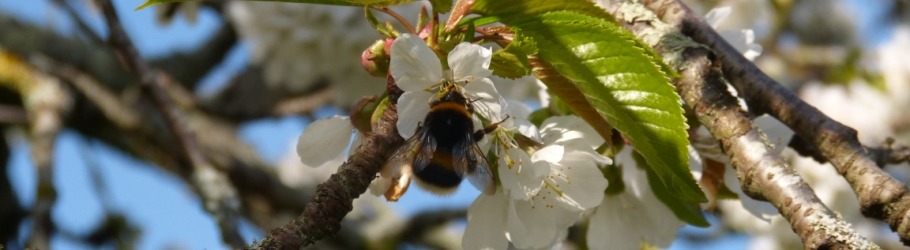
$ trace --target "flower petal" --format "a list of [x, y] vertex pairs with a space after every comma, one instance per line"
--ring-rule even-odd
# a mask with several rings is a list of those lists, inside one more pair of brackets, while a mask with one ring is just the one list
[[548, 178], [561, 192], [556, 198], [560, 202], [556, 203], [567, 209], [573, 209], [581, 211], [593, 208], [603, 201], [604, 194], [603, 190], [607, 188], [607, 182], [600, 170], [588, 154], [578, 151], [566, 151], [565, 155], [558, 165], [554, 165]]
[[492, 71], [488, 69], [492, 58], [492, 50], [481, 46], [468, 43], [460, 43], [449, 53], [448, 62], [453, 74], [453, 80], [457, 82], [460, 81], [465, 81], [472, 82], [484, 78], [490, 75]]
[[603, 144], [605, 141], [587, 122], [576, 116], [555, 116], [547, 119], [541, 124], [541, 135], [545, 144], [560, 143], [573, 139], [580, 138], [584, 139], [593, 150]]
[[535, 162], [540, 161], [544, 161], [555, 164], [560, 162], [563, 158], [565, 152], [565, 148], [560, 145], [549, 145], [535, 152], [531, 159], [531, 160]]
[[513, 244], [520, 249], [549, 249], [552, 244], [556, 243], [555, 239], [560, 236], [560, 232], [564, 231], [577, 220], [581, 213], [576, 211], [569, 211], [557, 206], [547, 205], [544, 200], [537, 199], [525, 201], [512, 200], [512, 208], [509, 212], [506, 223], [508, 227], [509, 237]]
[[414, 91], [422, 91], [440, 82], [443, 78], [441, 62], [437, 56], [426, 44], [421, 38], [408, 34], [403, 34], [395, 40], [391, 47], [390, 71], [398, 86], [403, 90], [407, 92]]
[[399, 134], [404, 138], [407, 139], [413, 136], [419, 124], [423, 121], [430, 110], [429, 103], [434, 97], [432, 93], [421, 91], [415, 92], [406, 92], [400, 96], [397, 104], [398, 112], [398, 116], [397, 126]]
[[464, 90], [466, 95], [470, 100], [474, 100], [473, 105], [476, 113], [489, 120], [496, 122], [506, 117], [502, 113], [504, 101], [498, 93], [492, 81], [487, 78], [483, 78], [476, 81], [472, 82], [464, 86]]
[[505, 213], [509, 206], [509, 198], [504, 195], [500, 190], [493, 195], [480, 194], [477, 198], [471, 205], [468, 210], [467, 217], [467, 224], [462, 241], [462, 249], [507, 249], [508, 245], [508, 241], [505, 234]]
[[709, 24], [711, 27], [716, 28], [720, 23], [722, 21], [732, 12], [732, 8], [728, 6], [724, 6], [726, 7], [721, 7], [715, 8], [709, 11], [705, 16], [705, 22]]
[[[631, 193], [624, 192], [619, 194], [607, 196], [590, 218], [587, 240], [588, 246], [592, 249], [640, 249], [643, 241], [658, 247], [667, 247], [675, 237], [676, 230], [683, 225], [662, 203], [655, 204], [644, 202]], [[654, 214], [647, 208], [652, 206], [667, 209], [664, 213]]]
[[504, 156], [500, 157], [498, 166], [500, 180], [503, 188], [508, 190], [511, 198], [519, 200], [527, 200], [538, 193], [543, 184], [543, 179], [549, 172], [549, 165], [545, 162], [533, 162], [530, 157], [525, 151], [515, 148], [509, 148]]
[[636, 168], [631, 156], [631, 149], [625, 149], [617, 155], [617, 161], [624, 163], [623, 178], [626, 188], [622, 193], [614, 195], [607, 195], [596, 209], [589, 222], [588, 243], [592, 249], [600, 249], [606, 247], [618, 249], [639, 249], [642, 241], [660, 248], [668, 247], [675, 238], [676, 232], [684, 223], [678, 219], [668, 207], [659, 201], [652, 191], [649, 185], [646, 172]]
[[314, 167], [319, 167], [331, 165], [340, 165], [343, 161], [345, 151], [350, 144], [354, 128], [350, 122], [348, 117], [342, 116], [338, 116], [330, 118], [318, 120], [308, 125], [298, 139], [297, 152], [302, 163], [307, 166]]

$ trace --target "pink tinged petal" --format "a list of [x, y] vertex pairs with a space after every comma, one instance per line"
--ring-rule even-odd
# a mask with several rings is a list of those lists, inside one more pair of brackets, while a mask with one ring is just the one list
[[543, 178], [546, 177], [549, 171], [549, 165], [544, 162], [533, 162], [528, 154], [523, 150], [514, 148], [510, 148], [504, 156], [500, 157], [498, 167], [500, 179], [503, 188], [509, 191], [511, 199], [522, 200], [528, 200], [540, 190], [543, 184]]
[[505, 214], [509, 206], [509, 199], [503, 192], [499, 191], [492, 195], [480, 194], [468, 209], [467, 220], [467, 224], [462, 242], [462, 249], [507, 249], [508, 243], [505, 233], [506, 218]]
[[319, 167], [333, 165], [340, 165], [344, 159], [344, 153], [350, 143], [354, 128], [350, 122], [348, 117], [337, 116], [327, 119], [318, 120], [308, 125], [298, 139], [297, 152], [303, 164], [312, 167]]
[[593, 208], [602, 202], [604, 194], [603, 191], [607, 186], [607, 181], [603, 176], [598, 167], [591, 161], [589, 156], [583, 152], [573, 151], [567, 151], [559, 164], [554, 166], [551, 172], [548, 180], [562, 192], [555, 198], [559, 201], [557, 204], [567, 209], [573, 209], [581, 211]]
[[464, 90], [468, 98], [473, 101], [473, 104], [475, 112], [484, 117], [494, 122], [497, 122], [505, 118], [503, 111], [503, 103], [505, 102], [498, 93], [492, 81], [487, 78], [485, 78], [472, 82], [464, 86]]
[[398, 131], [402, 138], [408, 139], [413, 136], [418, 126], [426, 117], [430, 110], [429, 103], [434, 97], [432, 93], [421, 91], [415, 92], [406, 92], [400, 96], [397, 104], [398, 110], [398, 118], [397, 125]]
[[412, 91], [422, 91], [438, 83], [443, 79], [441, 63], [436, 55], [426, 44], [423, 40], [416, 36], [408, 34], [404, 34], [397, 38], [391, 47], [390, 71], [398, 86], [403, 90], [407, 92]]
[[450, 67], [453, 73], [453, 81], [466, 81], [471, 82], [489, 76], [492, 72], [489, 67], [492, 56], [492, 50], [481, 46], [468, 43], [461, 43], [454, 48], [449, 54], [448, 61]]

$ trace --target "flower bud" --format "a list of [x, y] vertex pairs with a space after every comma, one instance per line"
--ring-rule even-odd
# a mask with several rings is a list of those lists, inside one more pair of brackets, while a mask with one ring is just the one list
[[386, 44], [391, 44], [392, 40], [378, 40], [361, 54], [361, 63], [364, 68], [370, 75], [382, 77], [386, 76], [389, 68], [389, 62], [390, 58], [387, 52]]

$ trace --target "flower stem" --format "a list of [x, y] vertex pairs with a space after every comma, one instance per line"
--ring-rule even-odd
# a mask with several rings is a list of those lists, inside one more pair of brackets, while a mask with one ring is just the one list
[[406, 21], [403, 17], [393, 10], [385, 6], [380, 6], [378, 7], [373, 7], [373, 8], [389, 15], [396, 19], [396, 20], [404, 26], [411, 33], [417, 35], [418, 33], [410, 23]]

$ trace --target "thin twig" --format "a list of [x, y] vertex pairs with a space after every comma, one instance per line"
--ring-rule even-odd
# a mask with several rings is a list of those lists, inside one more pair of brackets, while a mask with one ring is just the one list
[[141, 58], [133, 44], [120, 23], [120, 20], [110, 0], [97, 0], [96, 4], [100, 7], [107, 22], [109, 34], [108, 41], [129, 69], [139, 76], [141, 84], [150, 92], [155, 103], [159, 110], [163, 115], [170, 130], [177, 139], [183, 152], [193, 167], [192, 182], [204, 201], [204, 207], [215, 216], [221, 229], [222, 239], [234, 247], [241, 247], [245, 245], [243, 238], [239, 235], [237, 218], [239, 214], [240, 205], [236, 197], [237, 192], [222, 173], [217, 171], [208, 161], [203, 154], [192, 134], [187, 128], [181, 115], [166, 91], [173, 81], [168, 75], [153, 68]]
[[906, 145], [897, 144], [893, 138], [889, 138], [879, 147], [868, 147], [866, 148], [871, 158], [881, 167], [891, 164], [899, 164], [907, 162], [910, 162], [910, 147], [904, 146]]
[[761, 71], [758, 67], [744, 57], [705, 22], [682, 4], [674, 0], [655, 0], [648, 3], [648, 8], [658, 14], [660, 18], [697, 42], [704, 44], [715, 51], [722, 68], [724, 75], [743, 96], [752, 112], [759, 114], [767, 112], [795, 131], [797, 135], [816, 146], [821, 154], [831, 162], [837, 170], [849, 183], [859, 199], [863, 215], [885, 221], [900, 237], [905, 245], [910, 245], [910, 219], [910, 193], [905, 185], [880, 169], [867, 153], [858, 140], [856, 131], [832, 119], [814, 107], [804, 102], [792, 92]]
[[63, 116], [69, 105], [69, 94], [61, 87], [58, 79], [47, 76], [40, 76], [33, 82], [34, 86], [25, 90], [23, 94], [26, 104], [26, 109], [29, 113], [32, 157], [37, 170], [38, 180], [36, 199], [32, 212], [33, 225], [32, 232], [28, 244], [29, 248], [42, 249], [48, 249], [50, 240], [56, 230], [51, 213], [57, 198], [56, 188], [53, 181], [54, 174], [54, 145], [58, 134], [63, 126]]
[[372, 6], [371, 8], [378, 10], [391, 16], [404, 26], [410, 33], [414, 34], [418, 34], [417, 30], [403, 17], [399, 14], [393, 10], [385, 6]]
[[74, 22], [82, 34], [88, 37], [91, 42], [95, 44], [104, 44], [104, 40], [89, 26], [87, 24], [70, 4], [65, 0], [54, 0], [54, 2], [57, 6], [61, 7]]
[[27, 113], [23, 108], [15, 106], [3, 104], [0, 104], [0, 124], [24, 124], [28, 122], [27, 117]]
[[139, 116], [120, 101], [116, 95], [100, 83], [92, 76], [80, 71], [74, 67], [57, 62], [52, 59], [42, 56], [36, 56], [31, 60], [31, 64], [42, 69], [42, 71], [52, 74], [62, 79], [67, 79], [66, 83], [68, 83], [94, 103], [101, 111], [105, 116], [120, 127], [129, 130], [136, 128], [139, 124], [140, 120]]

